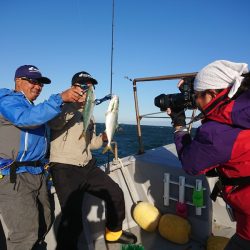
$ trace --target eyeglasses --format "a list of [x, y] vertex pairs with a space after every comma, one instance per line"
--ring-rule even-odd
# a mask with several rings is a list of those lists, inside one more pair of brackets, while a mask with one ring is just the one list
[[28, 78], [24, 77], [21, 77], [22, 80], [25, 80], [32, 84], [41, 86], [42, 88], [44, 84], [35, 79]]
[[80, 87], [85, 93], [88, 89], [90, 87], [86, 84], [88, 83], [79, 84], [81, 83], [77, 83], [73, 84], [73, 86], [77, 86]]

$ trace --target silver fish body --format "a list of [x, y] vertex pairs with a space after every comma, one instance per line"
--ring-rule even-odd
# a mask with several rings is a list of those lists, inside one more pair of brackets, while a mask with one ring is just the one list
[[93, 85], [88, 88], [86, 100], [83, 110], [83, 131], [79, 138], [80, 140], [83, 136], [85, 137], [88, 129], [89, 123], [90, 125], [91, 117], [93, 116], [93, 112], [95, 104], [95, 97]]
[[106, 153], [109, 149], [112, 153], [113, 151], [111, 145], [111, 144], [113, 137], [118, 125], [118, 121], [119, 105], [119, 98], [117, 95], [113, 95], [111, 99], [109, 104], [108, 109], [105, 116], [106, 116], [105, 123], [106, 129], [105, 131], [107, 136], [108, 142], [106, 146], [103, 151], [103, 153]]

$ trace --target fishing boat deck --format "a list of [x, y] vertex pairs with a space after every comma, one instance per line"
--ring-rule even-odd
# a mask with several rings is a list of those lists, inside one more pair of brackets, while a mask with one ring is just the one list
[[[109, 164], [110, 175], [120, 186], [124, 192], [126, 207], [126, 217], [123, 224], [123, 228], [136, 234], [138, 238], [138, 242], [144, 246], [145, 250], [172, 249], [178, 250], [191, 249], [205, 249], [206, 240], [212, 234], [229, 237], [235, 232], [235, 223], [230, 221], [226, 211], [224, 202], [219, 198], [214, 204], [209, 197], [210, 187], [215, 182], [214, 178], [208, 179], [204, 176], [195, 177], [186, 175], [182, 169], [180, 163], [177, 158], [174, 144], [165, 146], [146, 151], [144, 154], [125, 157]], [[151, 233], [145, 231], [138, 227], [131, 215], [131, 207], [139, 201], [146, 201], [155, 205], [162, 214], [169, 213], [176, 213], [176, 201], [178, 197], [179, 188], [177, 184], [179, 176], [184, 176], [187, 186], [185, 189], [185, 201], [192, 204], [192, 194], [193, 190], [191, 187], [196, 185], [196, 179], [201, 180], [204, 191], [204, 206], [201, 210], [201, 215], [197, 215], [196, 207], [188, 204], [188, 219], [192, 226], [191, 239], [189, 243], [185, 245], [179, 245], [172, 243], [161, 237], [158, 231]], [[103, 233], [105, 228], [105, 206], [104, 202], [95, 197], [87, 194], [84, 198], [83, 207], [83, 212], [86, 216], [87, 220], [83, 222], [84, 232], [80, 243], [81, 249], [89, 249], [103, 250], [108, 249], [116, 250], [121, 249], [120, 244], [106, 244], [103, 237]], [[56, 219], [54, 224], [46, 239], [48, 250], [54, 250], [56, 245], [55, 234], [60, 217], [60, 209], [56, 194], [54, 193]], [[172, 184], [170, 185], [169, 206], [164, 205], [164, 174], [169, 174]], [[102, 169], [107, 170], [108, 166], [103, 164]], [[2, 246], [1, 241], [0, 236], [0, 246]], [[0, 249], [6, 250], [1, 247]]]
[[[185, 174], [176, 155], [175, 144], [168, 145], [150, 150], [141, 155], [128, 156], [122, 159], [122, 165], [129, 171], [122, 171], [120, 164], [112, 165], [110, 174], [113, 179], [118, 182], [124, 191], [126, 203], [126, 219], [124, 222], [124, 228], [129, 230], [137, 235], [139, 244], [140, 242], [146, 250], [161, 249], [205, 249], [206, 240], [211, 233], [222, 236], [231, 237], [235, 230], [235, 224], [230, 221], [225, 209], [225, 205], [223, 201], [219, 199], [216, 203], [212, 202], [209, 196], [210, 192], [210, 187], [216, 180], [208, 180], [205, 176], [193, 177]], [[178, 181], [179, 176], [184, 176], [188, 185], [195, 185], [197, 179], [202, 180], [204, 189], [204, 207], [201, 215], [196, 215], [196, 208], [193, 206], [188, 206], [188, 219], [192, 226], [192, 237], [189, 243], [185, 245], [180, 245], [174, 244], [161, 237], [159, 232], [150, 233], [139, 228], [132, 218], [130, 211], [135, 199], [143, 201], [147, 201], [153, 204], [160, 210], [161, 214], [168, 213], [176, 213], [176, 201], [172, 200], [169, 201], [169, 206], [164, 205], [164, 173], [169, 173], [173, 181]], [[95, 242], [96, 249], [120, 249], [119, 244], [106, 246], [102, 236]], [[178, 185], [172, 185], [170, 189], [170, 196], [178, 197]], [[192, 194], [193, 190], [190, 188], [185, 189], [185, 197], [188, 201], [192, 201]]]

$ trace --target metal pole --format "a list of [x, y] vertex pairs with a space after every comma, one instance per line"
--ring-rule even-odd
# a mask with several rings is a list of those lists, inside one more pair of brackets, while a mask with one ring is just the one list
[[172, 75], [158, 76], [152, 77], [148, 77], [138, 78], [134, 79], [134, 81], [139, 82], [154, 81], [169, 80], [179, 79], [187, 77], [195, 77], [197, 73], [198, 72], [194, 72], [192, 73], [185, 73]]
[[134, 79], [133, 84], [133, 90], [134, 94], [135, 108], [136, 113], [137, 129], [138, 136], [139, 148], [139, 152], [137, 153], [141, 154], [144, 153], [144, 149], [142, 139], [141, 129], [140, 122], [139, 109], [138, 102], [137, 91], [136, 82]]
[[114, 145], [114, 153], [113, 164], [118, 164], [118, 147], [117, 142], [113, 141], [112, 140], [111, 145]]

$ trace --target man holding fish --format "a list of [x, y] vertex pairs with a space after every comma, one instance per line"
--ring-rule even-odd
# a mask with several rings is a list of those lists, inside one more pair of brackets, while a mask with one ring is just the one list
[[67, 249], [77, 249], [78, 240], [83, 228], [82, 213], [82, 208], [83, 194], [87, 192], [105, 201], [106, 203], [106, 225], [105, 240], [110, 243], [121, 243], [126, 244], [135, 243], [137, 239], [133, 234], [122, 230], [122, 223], [125, 217], [125, 208], [123, 192], [117, 183], [112, 180], [106, 173], [96, 166], [96, 160], [92, 157], [91, 150], [100, 148], [107, 139], [106, 132], [96, 136], [95, 123], [93, 117], [93, 111], [95, 103], [94, 87], [98, 82], [88, 73], [83, 71], [75, 74], [72, 79], [72, 88], [82, 87], [82, 95], [77, 103], [67, 103], [63, 105], [63, 112], [50, 122], [51, 132], [51, 148], [50, 157], [51, 173], [62, 211], [62, 216], [57, 235], [57, 250]]
[[43, 76], [39, 69], [33, 65], [23, 65], [17, 68], [14, 78], [15, 83], [14, 90], [5, 88], [0, 88], [0, 211], [8, 230], [8, 234], [6, 242], [8, 250], [15, 250], [19, 249], [26, 250], [34, 249], [37, 247], [42, 247], [47, 244], [43, 241], [53, 222], [53, 214], [51, 210], [50, 202], [44, 172], [43, 174], [46, 154], [48, 146], [47, 139], [47, 122], [57, 116], [61, 111], [61, 106], [66, 102], [74, 102], [78, 100], [82, 91], [79, 87], [74, 89], [70, 88], [61, 93], [51, 95], [48, 100], [36, 105], [34, 103], [42, 91], [45, 86], [51, 83], [50, 79]]

